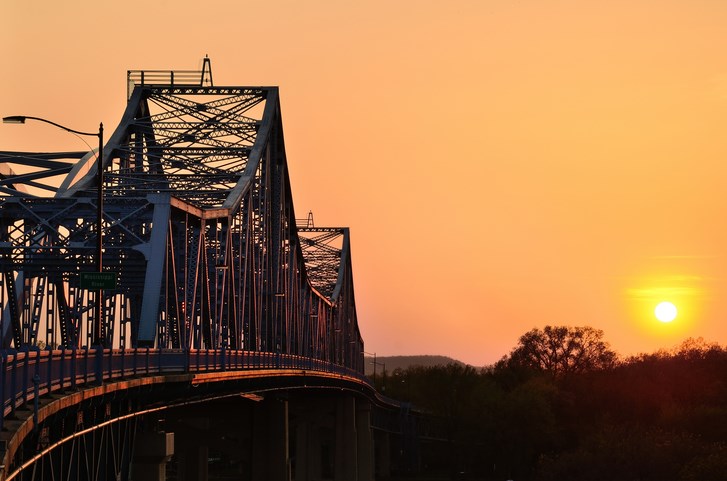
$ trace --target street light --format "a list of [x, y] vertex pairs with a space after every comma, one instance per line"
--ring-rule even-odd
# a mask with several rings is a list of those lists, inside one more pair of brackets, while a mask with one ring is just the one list
[[[25, 124], [26, 120], [34, 120], [46, 123], [57, 127], [68, 132], [78, 135], [97, 137], [99, 142], [97, 158], [97, 179], [98, 183], [97, 204], [97, 237], [96, 254], [97, 272], [101, 273], [103, 264], [102, 260], [103, 244], [102, 233], [103, 211], [103, 167], [102, 163], [103, 151], [103, 123], [100, 123], [98, 133], [84, 132], [68, 128], [55, 122], [42, 118], [30, 116], [9, 116], [3, 118], [3, 123], [16, 124]], [[95, 308], [95, 315], [93, 345], [102, 346], [105, 344], [104, 334], [102, 331], [103, 326], [102, 295], [102, 289], [97, 289], [97, 300]]]
[[373, 356], [373, 361], [371, 361], [371, 365], [372, 363], [374, 367], [373, 374], [373, 381], [375, 387], [376, 381], [376, 367], [378, 363], [377, 364], [376, 357], [376, 353], [371, 353], [364, 351], [362, 352], [366, 355], [367, 353], [369, 356]]
[[386, 373], [386, 363], [378, 362], [376, 353], [370, 353], [363, 350], [364, 354], [373, 355], [373, 361], [370, 363], [374, 365], [373, 380], [374, 386], [376, 386], [376, 366], [379, 365], [383, 366], [383, 372], [382, 391], [385, 391]]

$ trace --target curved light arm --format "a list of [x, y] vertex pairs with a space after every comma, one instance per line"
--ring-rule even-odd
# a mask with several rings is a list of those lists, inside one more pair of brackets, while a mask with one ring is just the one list
[[24, 124], [26, 120], [34, 120], [50, 124], [57, 127], [69, 132], [74, 133], [79, 135], [92, 136], [100, 138], [102, 134], [99, 132], [92, 133], [75, 130], [64, 126], [55, 122], [45, 119], [37, 117], [29, 116], [9, 116], [3, 118], [3, 123], [20, 124]]
[[[25, 124], [26, 120], [35, 120], [49, 124], [71, 133], [78, 135], [89, 136], [94, 136], [98, 138], [99, 143], [97, 159], [97, 218], [96, 223], [97, 235], [96, 254], [97, 272], [103, 273], [103, 188], [104, 184], [103, 161], [103, 123], [100, 123], [98, 133], [92, 133], [80, 131], [69, 128], [55, 122], [43, 118], [28, 116], [9, 116], [3, 118], [3, 123]], [[92, 345], [104, 347], [106, 344], [105, 334], [103, 328], [103, 306], [102, 289], [98, 289], [95, 305]]]

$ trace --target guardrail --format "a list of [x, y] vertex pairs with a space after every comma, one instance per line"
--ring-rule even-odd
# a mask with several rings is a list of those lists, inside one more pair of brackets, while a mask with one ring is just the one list
[[143, 85], [152, 84], [185, 85], [196, 85], [201, 86], [203, 83], [203, 70], [128, 70], [127, 75], [128, 81], [137, 84]]
[[218, 350], [126, 349], [93, 349], [85, 349], [4, 351], [0, 353], [0, 390], [2, 413], [0, 420], [0, 432], [3, 428], [5, 418], [21, 407], [45, 394], [102, 382], [122, 379], [126, 377], [181, 373], [195, 373], [265, 369], [297, 369], [339, 374], [358, 378], [370, 384], [369, 380], [361, 373], [341, 365], [308, 357], [278, 353], [222, 349]]
[[[129, 99], [135, 85], [167, 85], [171, 87], [178, 86], [203, 86], [206, 79], [205, 74], [205, 69], [200, 70], [127, 70], [127, 99]], [[208, 73], [207, 80], [211, 81], [211, 74]]]

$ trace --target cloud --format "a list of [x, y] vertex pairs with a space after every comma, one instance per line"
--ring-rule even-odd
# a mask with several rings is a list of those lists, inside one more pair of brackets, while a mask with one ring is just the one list
[[663, 299], [686, 298], [704, 297], [705, 295], [703, 290], [695, 287], [685, 286], [670, 286], [668, 287], [658, 287], [636, 288], [627, 289], [628, 296], [633, 299]]

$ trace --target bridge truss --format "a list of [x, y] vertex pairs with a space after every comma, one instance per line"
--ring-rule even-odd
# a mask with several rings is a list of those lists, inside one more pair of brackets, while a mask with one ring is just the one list
[[[34, 153], [0, 152], [0, 333], [3, 348], [18, 350], [38, 347], [72, 349], [90, 348], [97, 338], [104, 348], [227, 349], [299, 355], [335, 363], [363, 372], [363, 343], [356, 320], [349, 232], [346, 228], [297, 227], [284, 145], [279, 93], [276, 87], [221, 87], [212, 85], [208, 59], [198, 78], [188, 72], [130, 71], [128, 107], [103, 150], [103, 221], [100, 233], [97, 224], [98, 202], [97, 152]], [[116, 287], [100, 291], [81, 288], [82, 274], [96, 271], [96, 243], [101, 232], [103, 243], [103, 271], [116, 275]], [[100, 302], [102, 319], [95, 317]]]

